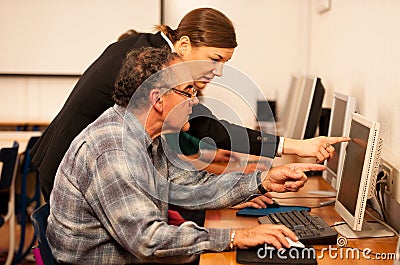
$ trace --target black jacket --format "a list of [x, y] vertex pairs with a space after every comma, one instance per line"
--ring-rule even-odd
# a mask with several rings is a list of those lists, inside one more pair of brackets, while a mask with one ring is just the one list
[[[31, 151], [33, 163], [38, 167], [40, 183], [45, 200], [48, 201], [52, 189], [57, 168], [75, 136], [104, 112], [108, 108], [114, 105], [112, 95], [115, 80], [127, 52], [132, 49], [145, 46], [160, 47], [167, 45], [160, 33], [155, 34], [141, 33], [110, 45], [96, 61], [84, 72], [61, 110], [45, 131]], [[193, 108], [189, 133], [193, 136], [200, 139], [207, 137], [211, 137], [219, 148], [258, 155], [273, 157], [278, 143], [276, 135], [263, 135], [259, 132], [231, 124], [225, 121], [220, 121], [213, 116], [210, 110], [202, 105], [198, 105]]]

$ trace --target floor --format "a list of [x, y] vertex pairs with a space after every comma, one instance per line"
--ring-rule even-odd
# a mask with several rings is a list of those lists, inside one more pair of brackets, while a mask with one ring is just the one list
[[[5, 264], [5, 263], [7, 256], [8, 247], [9, 241], [9, 225], [10, 224], [6, 223], [0, 228], [0, 264]], [[29, 244], [31, 240], [34, 235], [34, 230], [30, 222], [28, 222], [26, 228], [25, 246], [27, 247]], [[33, 258], [33, 254], [32, 253], [28, 253], [26, 259], [21, 262], [17, 264], [24, 265], [32, 265], [36, 264]], [[16, 227], [15, 247], [15, 251], [17, 251], [19, 244], [20, 238], [20, 225], [17, 224]]]

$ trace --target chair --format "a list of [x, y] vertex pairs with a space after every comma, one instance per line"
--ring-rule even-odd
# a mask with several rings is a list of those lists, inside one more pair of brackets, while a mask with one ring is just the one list
[[[50, 213], [50, 207], [48, 203], [46, 203], [34, 211], [31, 216], [31, 220], [34, 228], [36, 237], [38, 241], [38, 246], [40, 251], [40, 255], [44, 265], [51, 265], [58, 264], [53, 257], [46, 235], [47, 223], [47, 219]], [[39, 264], [38, 262], [35, 264]]]
[[11, 264], [14, 255], [15, 237], [15, 179], [16, 171], [18, 164], [17, 162], [18, 158], [18, 150], [19, 146], [18, 142], [14, 142], [12, 147], [0, 148], [0, 162], [2, 162], [1, 168], [0, 185], [0, 190], [8, 190], [9, 195], [7, 212], [5, 216], [0, 216], [0, 228], [5, 222], [9, 222], [9, 246], [8, 253], [5, 265]]
[[[27, 207], [33, 203], [35, 203], [35, 210], [40, 206], [40, 187], [38, 177], [37, 168], [31, 162], [31, 157], [30, 152], [34, 145], [38, 140], [40, 136], [36, 136], [30, 138], [27, 145], [21, 167], [21, 189], [20, 202], [16, 205], [18, 205], [17, 210], [18, 221], [21, 226], [20, 241], [19, 247], [16, 255], [14, 259], [14, 263], [17, 264], [22, 261], [25, 257], [30, 251], [35, 241], [35, 237], [33, 236], [30, 243], [28, 247], [24, 250], [25, 241], [26, 227]], [[32, 198], [28, 198], [26, 194], [27, 186], [27, 182], [29, 173], [33, 173], [33, 177], [35, 178], [35, 192]]]

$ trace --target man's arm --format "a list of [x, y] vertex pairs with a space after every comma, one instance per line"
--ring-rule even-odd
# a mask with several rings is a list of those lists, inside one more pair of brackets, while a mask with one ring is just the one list
[[[155, 178], [153, 170], [148, 170], [145, 165], [137, 165], [133, 168], [128, 168], [124, 160], [117, 160], [116, 157], [122, 157], [126, 154], [121, 151], [112, 151], [97, 159], [96, 181], [93, 181], [93, 185], [87, 192], [87, 198], [98, 198], [91, 205], [112, 237], [120, 244], [140, 260], [146, 262], [152, 262], [173, 263], [178, 260], [190, 262], [198, 254], [206, 250], [215, 251], [222, 251], [229, 246], [229, 229], [206, 229], [198, 226], [192, 222], [186, 222], [180, 226], [168, 225], [168, 220], [165, 209], [167, 202], [164, 195], [168, 194], [168, 183], [146, 181]], [[134, 181], [142, 178], [142, 181]]]
[[170, 185], [169, 189], [169, 203], [183, 208], [192, 209], [217, 209], [231, 206], [241, 202], [253, 194], [257, 194], [257, 183], [261, 183], [261, 172], [257, 171], [251, 174], [244, 174], [240, 172], [233, 172], [222, 174], [217, 176], [206, 171], [197, 171], [192, 164], [179, 158], [176, 153], [166, 146], [164, 150], [168, 158], [168, 169]]

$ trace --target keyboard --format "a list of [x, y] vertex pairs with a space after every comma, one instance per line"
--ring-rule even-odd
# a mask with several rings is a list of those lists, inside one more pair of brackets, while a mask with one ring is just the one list
[[294, 232], [298, 237], [301, 242], [306, 245], [336, 245], [338, 233], [331, 227], [322, 219], [316, 215], [312, 215], [308, 212], [304, 210], [299, 211], [295, 210], [296, 211], [281, 212], [271, 213], [265, 216], [259, 217], [258, 220], [260, 224], [281, 224], [286, 226]]

